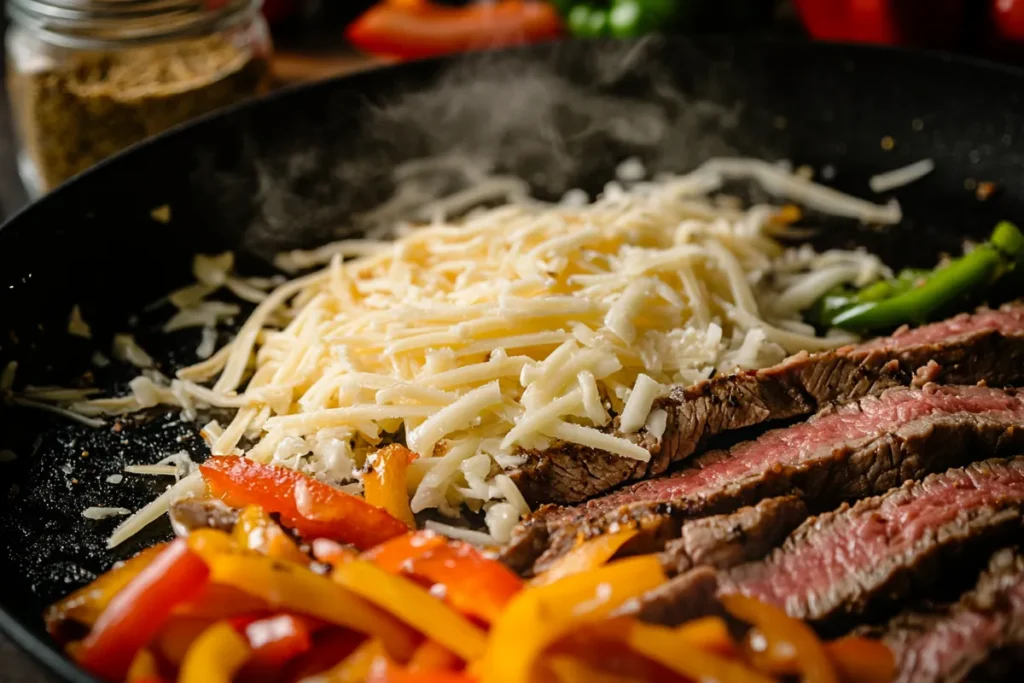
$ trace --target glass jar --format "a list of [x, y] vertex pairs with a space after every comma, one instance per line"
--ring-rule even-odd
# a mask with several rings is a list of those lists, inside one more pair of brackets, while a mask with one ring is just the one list
[[7, 10], [11, 22], [6, 34], [7, 84], [17, 138], [19, 170], [30, 194], [38, 196], [121, 149], [191, 118], [260, 93], [269, 88], [271, 44], [268, 28], [260, 12], [261, 0], [8, 0]]

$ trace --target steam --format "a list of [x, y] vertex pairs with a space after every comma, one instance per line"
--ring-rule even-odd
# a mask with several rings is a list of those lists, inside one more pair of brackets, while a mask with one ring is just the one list
[[[739, 107], [692, 100], [680, 87], [681, 74], [709, 73], [707, 56], [678, 54], [678, 43], [650, 37], [637, 43], [564, 43], [540, 48], [468, 55], [440, 67], [428, 64], [411, 67], [430, 74], [427, 79], [406, 78], [401, 70], [385, 70], [348, 81], [321, 112], [291, 112], [285, 100], [275, 103], [281, 114], [281, 127], [260, 140], [248, 136], [235, 169], [219, 169], [209, 154], [197, 175], [217, 192], [218, 212], [231, 214], [231, 200], [256, 209], [252, 216], [239, 216], [244, 247], [266, 259], [278, 250], [376, 232], [400, 218], [423, 217], [422, 206], [493, 176], [501, 177], [510, 196], [525, 182], [532, 195], [553, 201], [575, 187], [596, 194], [624, 159], [637, 156], [651, 173], [687, 171], [709, 157], [734, 152], [725, 140], [737, 123]], [[709, 92], [706, 82], [697, 90]]]

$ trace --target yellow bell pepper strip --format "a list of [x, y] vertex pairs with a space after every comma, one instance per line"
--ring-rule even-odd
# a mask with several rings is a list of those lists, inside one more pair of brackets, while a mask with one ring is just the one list
[[459, 657], [446, 648], [434, 641], [428, 640], [421, 644], [414, 653], [406, 667], [411, 671], [453, 671], [461, 669], [464, 663]]
[[510, 599], [523, 588], [523, 581], [502, 563], [488, 558], [470, 544], [449, 540], [430, 531], [412, 534], [394, 539], [365, 553], [364, 557], [389, 573], [405, 575], [429, 587], [449, 604], [464, 614], [491, 624], [497, 619]]
[[259, 506], [250, 505], [241, 510], [231, 535], [239, 546], [275, 558], [282, 559], [302, 565], [308, 565], [310, 561], [309, 557], [301, 551], [293, 539]]
[[745, 666], [742, 662], [728, 659], [712, 653], [688, 642], [674, 629], [644, 623], [637, 620], [629, 631], [628, 642], [630, 648], [691, 681], [715, 681], [719, 683], [775, 683], [775, 679]]
[[731, 659], [736, 658], [740, 655], [739, 649], [732, 637], [728, 627], [724, 620], [719, 617], [703, 617], [682, 624], [674, 629], [679, 638], [696, 647]]
[[317, 683], [365, 683], [375, 662], [385, 658], [385, 649], [378, 639], [371, 639], [364, 642], [333, 668], [320, 674], [316, 679]]
[[636, 536], [638, 532], [634, 529], [625, 529], [615, 533], [599, 535], [583, 543], [561, 557], [550, 567], [531, 581], [531, 585], [543, 585], [551, 583], [570, 575], [590, 570], [605, 564], [630, 540]]
[[845, 637], [825, 644], [825, 649], [843, 683], [889, 683], [895, 679], [897, 671], [894, 656], [887, 646], [881, 641], [857, 637]]
[[367, 502], [382, 508], [414, 530], [416, 523], [411, 510], [406, 480], [409, 465], [418, 455], [400, 444], [393, 444], [376, 452], [371, 458], [373, 462], [372, 470], [363, 477], [364, 497]]
[[590, 664], [581, 658], [569, 655], [553, 655], [546, 658], [545, 664], [559, 683], [643, 683], [644, 679], [628, 675], [601, 669]]
[[231, 586], [209, 583], [192, 598], [178, 605], [172, 613], [176, 616], [201, 618], [211, 622], [242, 615], [263, 612], [269, 612], [270, 608], [265, 601], [241, 589]]
[[48, 608], [43, 616], [48, 633], [58, 641], [66, 640], [64, 632], [71, 626], [71, 622], [87, 627], [91, 627], [110, 602], [113, 597], [158, 556], [167, 544], [160, 544], [143, 551], [126, 561], [114, 567], [86, 586], [74, 592]]
[[[412, 654], [417, 643], [417, 635], [399, 621], [371, 604], [358, 595], [326, 577], [317, 574], [303, 567], [257, 555], [225, 554], [213, 559], [211, 563], [211, 581], [243, 590], [263, 600], [274, 610], [301, 613], [380, 638], [391, 656], [400, 661], [407, 661]], [[372, 592], [376, 586], [363, 586], [363, 592]]]
[[423, 634], [428, 635], [440, 644], [467, 661], [478, 659], [485, 651], [486, 635], [481, 629], [419, 585], [403, 577], [390, 574], [373, 563], [363, 560], [358, 560], [335, 567], [331, 576], [337, 583], [381, 608]]
[[83, 668], [108, 681], [119, 681], [123, 679], [136, 653], [155, 636], [176, 605], [187, 600], [199, 591], [208, 580], [209, 570], [202, 558], [190, 550], [184, 539], [178, 539], [167, 546], [125, 586], [112, 599], [82, 643], [77, 659]]
[[763, 637], [763, 641], [754, 648], [764, 656], [758, 658], [758, 663], [767, 667], [770, 673], [792, 667], [801, 674], [804, 683], [839, 683], [839, 679], [824, 647], [810, 627], [801, 621], [789, 617], [782, 609], [740, 594], [722, 596], [721, 602], [728, 612], [738, 619], [754, 626]]
[[140, 649], [136, 654], [130, 665], [125, 679], [127, 683], [142, 683], [150, 681], [159, 681], [161, 678], [156, 658], [150, 650], [146, 649]]
[[482, 677], [490, 683], [528, 683], [535, 680], [535, 672], [545, 651], [559, 640], [585, 623], [606, 617], [627, 600], [638, 596], [663, 584], [667, 580], [657, 557], [653, 554], [616, 561], [594, 570], [569, 576], [559, 581], [543, 586], [526, 588], [513, 598], [502, 615], [492, 626]]
[[249, 659], [251, 651], [245, 639], [227, 622], [218, 622], [204, 631], [188, 650], [179, 673], [178, 683], [231, 683], [235, 674]]
[[393, 574], [399, 574], [410, 561], [436, 548], [444, 546], [449, 542], [447, 538], [432, 531], [420, 531], [396, 537], [364, 552], [361, 557], [372, 562], [386, 571]]
[[296, 530], [304, 539], [326, 538], [352, 544], [363, 550], [409, 531], [405, 524], [380, 508], [298, 472], [282, 467], [262, 464], [241, 456], [218, 456], [209, 459], [199, 467], [203, 477], [213, 493], [233, 507], [259, 505], [269, 512], [278, 514], [285, 525]]

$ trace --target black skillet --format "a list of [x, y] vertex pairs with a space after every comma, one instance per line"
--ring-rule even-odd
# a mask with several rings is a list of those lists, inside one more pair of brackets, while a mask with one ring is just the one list
[[[964, 237], [984, 235], [999, 218], [1024, 218], [1024, 118], [1024, 73], [950, 58], [844, 46], [658, 40], [635, 43], [570, 43], [390, 68], [287, 91], [163, 136], [83, 175], [16, 216], [0, 230], [0, 365], [19, 360], [18, 385], [87, 383], [118, 392], [135, 372], [125, 367], [94, 368], [89, 359], [95, 349], [109, 350], [111, 334], [131, 329], [166, 371], [193, 361], [199, 333], [155, 334], [167, 311], [138, 316], [147, 304], [189, 281], [192, 254], [235, 248], [250, 272], [267, 271], [267, 258], [277, 250], [353, 233], [347, 218], [379, 203], [391, 193], [390, 168], [403, 160], [456, 151], [528, 179], [541, 196], [557, 196], [572, 186], [598, 190], [623, 158], [639, 155], [651, 170], [683, 171], [712, 154], [740, 153], [836, 170], [834, 185], [866, 197], [868, 176], [930, 156], [938, 163], [935, 174], [897, 193], [907, 216], [904, 224], [881, 233], [834, 221], [816, 240], [819, 245], [863, 243], [896, 265], [932, 265], [940, 252], [957, 251]], [[13, 450], [19, 458], [0, 467], [0, 628], [64, 679], [90, 681], [53, 648], [42, 629], [40, 614], [46, 605], [170, 530], [164, 521], [111, 553], [103, 545], [116, 520], [88, 521], [80, 511], [94, 505], [140, 508], [167, 484], [135, 475], [116, 485], [105, 480], [129, 463], [148, 463], [181, 448], [205, 456], [194, 427], [162, 413], [123, 428], [91, 430], [37, 412], [8, 408], [0, 412], [0, 448]], [[93, 328], [92, 342], [67, 335], [68, 311], [77, 303]], [[1001, 189], [983, 203], [970, 188], [979, 181], [996, 181]], [[171, 206], [171, 223], [156, 222], [149, 214], [162, 204]]]

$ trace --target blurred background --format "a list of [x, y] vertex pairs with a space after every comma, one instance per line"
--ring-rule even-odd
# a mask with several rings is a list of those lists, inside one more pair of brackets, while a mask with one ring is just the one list
[[[210, 111], [286, 85], [323, 78], [403, 60], [562, 38], [630, 38], [653, 32], [768, 36], [792, 40], [827, 40], [942, 49], [1024, 66], [1024, 0], [485, 0], [263, 0], [191, 0], [6, 0], [3, 103], [0, 107], [0, 218], [119, 150], [160, 131]], [[31, 662], [0, 636], [0, 683], [48, 680]]]

